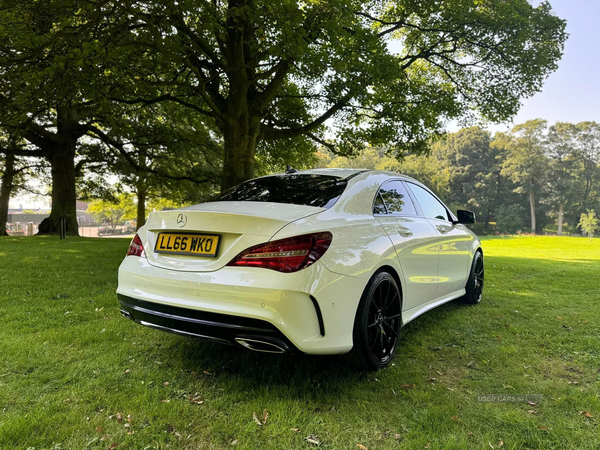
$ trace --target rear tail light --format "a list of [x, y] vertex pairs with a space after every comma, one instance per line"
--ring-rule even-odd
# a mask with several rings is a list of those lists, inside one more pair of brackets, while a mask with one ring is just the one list
[[270, 269], [286, 273], [295, 272], [311, 265], [319, 259], [326, 251], [329, 247], [332, 241], [332, 235], [329, 231], [320, 233], [298, 236], [290, 238], [273, 241], [251, 247], [238, 254], [227, 266], [238, 266], [257, 267]]
[[141, 240], [137, 233], [132, 240], [129, 247], [127, 255], [128, 256], [132, 255], [133, 256], [143, 257], [145, 258], [146, 257], [143, 245]]

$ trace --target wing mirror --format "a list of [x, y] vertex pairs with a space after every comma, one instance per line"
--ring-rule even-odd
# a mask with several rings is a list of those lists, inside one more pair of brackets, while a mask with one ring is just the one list
[[457, 210], [457, 219], [454, 223], [465, 224], [472, 224], [476, 222], [475, 213], [471, 211], [465, 210]]

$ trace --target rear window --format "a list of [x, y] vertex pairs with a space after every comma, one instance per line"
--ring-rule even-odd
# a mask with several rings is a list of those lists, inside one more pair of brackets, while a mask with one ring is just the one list
[[326, 175], [304, 174], [292, 174], [288, 175], [277, 175], [249, 180], [219, 195], [214, 201], [251, 201], [284, 203], [329, 208], [333, 206], [347, 186], [347, 181], [340, 177]]

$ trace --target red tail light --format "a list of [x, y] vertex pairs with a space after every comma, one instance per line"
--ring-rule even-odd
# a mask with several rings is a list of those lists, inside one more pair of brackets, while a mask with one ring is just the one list
[[251, 247], [245, 250], [235, 257], [232, 261], [228, 263], [228, 266], [243, 266], [267, 268], [281, 272], [288, 273], [297, 271], [309, 266], [318, 260], [325, 252], [329, 247], [332, 241], [332, 235], [329, 231], [320, 233], [298, 236], [290, 238], [273, 241]]
[[132, 240], [129, 247], [127, 255], [128, 256], [132, 255], [133, 256], [143, 257], [145, 258], [146, 257], [143, 245], [141, 240], [137, 234], [136, 234]]

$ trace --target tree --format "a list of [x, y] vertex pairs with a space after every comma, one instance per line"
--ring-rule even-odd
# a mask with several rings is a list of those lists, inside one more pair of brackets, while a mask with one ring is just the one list
[[[26, 179], [31, 173], [34, 167], [30, 162], [16, 156], [8, 151], [13, 151], [22, 150], [24, 146], [23, 142], [6, 133], [0, 133], [0, 236], [7, 236], [6, 228], [10, 198], [24, 188]], [[7, 153], [3, 157], [1, 148], [7, 149]]]
[[[198, 114], [193, 111], [185, 110], [179, 105], [171, 103], [158, 103], [151, 105], [122, 108], [122, 114], [103, 127], [94, 128], [92, 133], [108, 146], [99, 152], [98, 159], [107, 162], [103, 171], [117, 176], [119, 181], [118, 192], [133, 192], [136, 196], [138, 228], [144, 225], [146, 218], [146, 205], [149, 200], [161, 196], [165, 196], [185, 202], [196, 202], [213, 194], [219, 181], [221, 145], [212, 132], [203, 123]], [[86, 183], [86, 191], [84, 195], [88, 198], [109, 198], [113, 195], [112, 191], [104, 189], [104, 174], [90, 177]]]
[[588, 210], [587, 213], [582, 213], [578, 226], [589, 236], [591, 241], [595, 232], [599, 229], [600, 225], [598, 219], [595, 214], [594, 210]]
[[114, 228], [124, 220], [134, 219], [136, 212], [131, 194], [121, 194], [110, 200], [95, 200], [90, 203], [86, 212], [92, 215], [97, 223], [110, 223], [112, 228]]
[[531, 232], [536, 234], [536, 192], [540, 191], [546, 182], [548, 162], [545, 153], [544, 145], [546, 126], [546, 120], [536, 119], [514, 127], [510, 134], [497, 136], [498, 146], [503, 146], [506, 151], [505, 159], [502, 166], [502, 173], [512, 179], [517, 185], [517, 192], [528, 194], [529, 199], [531, 222]]
[[463, 208], [474, 210], [479, 217], [483, 217], [485, 222], [485, 228], [488, 228], [491, 217], [496, 211], [497, 192], [499, 179], [497, 175], [500, 170], [497, 158], [498, 150], [490, 146], [490, 133], [479, 127], [462, 128], [456, 133], [449, 134], [434, 144], [434, 153], [438, 153], [443, 165], [448, 173], [448, 201]]
[[578, 197], [579, 197], [579, 213], [585, 212], [586, 210], [600, 207], [600, 125], [594, 122], [583, 122], [575, 125], [576, 130], [575, 141], [576, 154], [575, 158], [579, 163], [579, 169], [575, 171], [580, 190]]
[[61, 216], [69, 217], [67, 233], [78, 234], [76, 215], [76, 177], [81, 174], [81, 165], [77, 162], [79, 141], [87, 132], [85, 125], [106, 113], [96, 100], [104, 84], [106, 66], [101, 62], [110, 48], [91, 36], [88, 21], [95, 13], [94, 8], [86, 7], [77, 0], [47, 0], [42, 2], [31, 0], [4, 0], [0, 13], [0, 123], [3, 127], [24, 138], [32, 145], [28, 148], [11, 151], [15, 155], [45, 158], [51, 166], [52, 184], [52, 209], [49, 221], [39, 228], [52, 232], [58, 229]]
[[[338, 0], [315, 2], [240, 0], [201, 2], [194, 0], [110, 0], [101, 7], [107, 11], [118, 11], [106, 16], [106, 22], [116, 31], [130, 30], [126, 45], [147, 53], [148, 61], [129, 73], [133, 84], [147, 83], [158, 91], [154, 96], [115, 90], [111, 95], [129, 103], [177, 102], [201, 114], [222, 133], [224, 150], [222, 190], [254, 176], [256, 151], [259, 143], [305, 137], [344, 154], [353, 154], [367, 145], [386, 146], [404, 153], [425, 151], [428, 138], [440, 134], [449, 119], [480, 116], [495, 121], [507, 119], [517, 112], [520, 99], [538, 92], [546, 76], [556, 69], [566, 37], [565, 22], [553, 14], [547, 1], [534, 8], [525, 0], [507, 0], [500, 2], [447, 1], [443, 0], [401, 1]], [[335, 124], [335, 146], [322, 137], [326, 122]]]
[[558, 207], [557, 218], [558, 216], [558, 235], [562, 235], [563, 227], [564, 208], [572, 197], [574, 178], [574, 154], [576, 150], [574, 140], [576, 137], [577, 129], [572, 124], [559, 122], [549, 128], [546, 151], [549, 162], [549, 166], [548, 201], [552, 204]]

